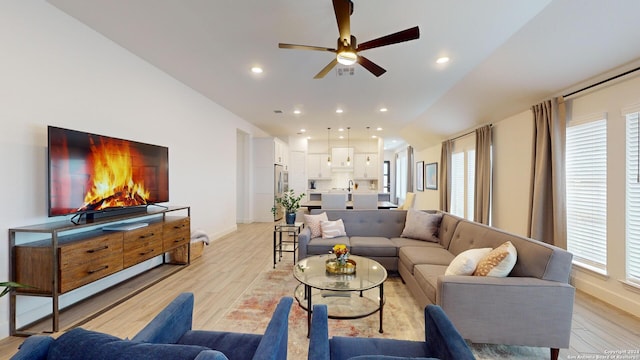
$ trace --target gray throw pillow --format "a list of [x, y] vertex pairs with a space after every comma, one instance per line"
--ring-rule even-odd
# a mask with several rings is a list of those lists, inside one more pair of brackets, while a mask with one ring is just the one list
[[432, 242], [440, 242], [438, 237], [439, 229], [442, 217], [442, 214], [432, 214], [413, 209], [409, 209], [406, 216], [405, 225], [401, 237], [427, 241]]

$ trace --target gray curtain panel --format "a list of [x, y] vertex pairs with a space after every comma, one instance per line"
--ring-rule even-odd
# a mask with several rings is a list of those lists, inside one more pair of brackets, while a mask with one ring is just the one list
[[440, 210], [447, 212], [451, 211], [450, 210], [451, 200], [450, 188], [451, 174], [451, 161], [453, 142], [452, 140], [447, 140], [442, 143], [441, 153], [440, 168]]
[[532, 107], [534, 126], [534, 133], [532, 157], [532, 173], [530, 196], [530, 210], [528, 236], [535, 239], [566, 249], [566, 214], [565, 191], [565, 168], [564, 164], [565, 156], [566, 114], [564, 99], [560, 97], [545, 101]]
[[476, 139], [475, 164], [474, 221], [489, 225], [490, 213], [490, 208], [492, 169], [491, 161], [492, 129], [491, 125], [487, 125], [480, 128], [476, 129], [475, 133]]
[[[407, 192], [416, 192], [416, 186], [414, 176], [415, 178], [414, 169], [414, 154], [412, 146], [407, 146], [407, 177], [406, 182], [407, 180], [406, 186]], [[405, 199], [406, 201], [406, 194]]]

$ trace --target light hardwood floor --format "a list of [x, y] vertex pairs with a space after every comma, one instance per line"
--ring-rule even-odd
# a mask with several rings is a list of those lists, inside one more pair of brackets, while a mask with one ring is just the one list
[[[82, 325], [85, 328], [108, 333], [120, 337], [132, 337], [168, 303], [180, 292], [189, 291], [195, 294], [196, 304], [194, 312], [194, 329], [210, 329], [230, 308], [238, 298], [258, 276], [262, 272], [272, 268], [272, 223], [255, 223], [253, 224], [239, 224], [236, 232], [213, 242], [206, 247], [202, 257], [193, 261], [190, 266]], [[595, 359], [609, 351], [640, 350], [640, 319], [633, 317], [578, 291], [574, 308], [573, 324], [570, 349], [561, 349], [560, 360], [577, 359], [579, 354], [584, 359]], [[0, 359], [9, 359], [17, 350], [17, 346], [25, 339], [21, 337], [8, 337], [0, 341]], [[640, 359], [640, 354], [628, 359]], [[291, 253], [284, 256], [292, 257]]]

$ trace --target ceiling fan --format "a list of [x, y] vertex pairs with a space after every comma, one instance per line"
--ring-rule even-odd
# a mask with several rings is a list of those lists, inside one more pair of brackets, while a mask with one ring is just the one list
[[350, 0], [332, 0], [340, 37], [337, 41], [337, 49], [313, 46], [288, 44], [279, 43], [279, 48], [288, 49], [327, 51], [335, 53], [336, 57], [313, 78], [318, 79], [322, 78], [335, 66], [339, 63], [346, 65], [351, 65], [357, 62], [377, 77], [381, 76], [386, 70], [368, 59], [358, 54], [360, 51], [407, 41], [414, 40], [419, 38], [419, 30], [418, 26], [401, 31], [359, 44], [357, 44], [355, 36], [351, 35], [350, 26], [350, 16], [353, 12], [353, 2]]

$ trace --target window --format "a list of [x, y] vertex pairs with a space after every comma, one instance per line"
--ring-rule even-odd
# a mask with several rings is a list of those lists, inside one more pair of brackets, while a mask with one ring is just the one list
[[566, 134], [566, 174], [567, 228], [567, 249], [573, 253], [575, 261], [588, 267], [605, 272], [607, 263], [607, 235], [606, 231], [607, 217], [607, 145], [606, 140], [607, 130], [606, 115], [599, 114], [569, 122]]
[[396, 154], [396, 180], [395, 185], [397, 202], [402, 204], [405, 200], [407, 189], [407, 152], [408, 151], [404, 150]]
[[386, 160], [388, 161], [384, 161], [383, 166], [383, 192], [386, 193], [390, 193], [391, 188], [390, 179], [390, 161]]
[[628, 280], [638, 283], [640, 283], [640, 173], [639, 160], [640, 162], [639, 112], [626, 114], [626, 211], [626, 276]]
[[451, 203], [450, 212], [455, 215], [471, 220], [474, 218], [474, 194], [475, 172], [475, 137], [467, 137], [455, 142], [452, 154], [451, 163]]

